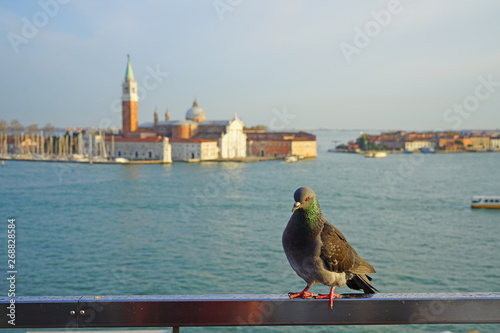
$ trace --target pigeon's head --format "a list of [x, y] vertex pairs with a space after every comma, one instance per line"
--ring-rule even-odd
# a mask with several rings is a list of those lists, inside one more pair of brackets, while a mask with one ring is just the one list
[[308, 187], [300, 187], [295, 191], [294, 196], [295, 202], [293, 207], [292, 212], [298, 209], [301, 209], [308, 210], [306, 209], [315, 203], [317, 204], [317, 199], [316, 195], [312, 189]]

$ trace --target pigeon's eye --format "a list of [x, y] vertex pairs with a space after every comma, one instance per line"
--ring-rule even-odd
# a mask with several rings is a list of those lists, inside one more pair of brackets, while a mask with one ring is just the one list
[[305, 201], [308, 201], [309, 198], [305, 198]]

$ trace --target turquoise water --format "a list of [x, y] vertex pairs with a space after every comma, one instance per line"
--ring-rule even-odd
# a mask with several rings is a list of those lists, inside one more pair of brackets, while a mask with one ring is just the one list
[[[304, 282], [292, 272], [281, 247], [281, 234], [291, 214], [294, 190], [301, 185], [315, 189], [325, 217], [340, 229], [355, 248], [377, 270], [372, 283], [382, 292], [437, 292], [500, 291], [500, 235], [500, 211], [472, 210], [468, 207], [473, 194], [500, 195], [499, 153], [412, 155], [390, 155], [384, 159], [368, 159], [358, 155], [326, 153], [332, 140], [355, 133], [318, 132], [319, 154], [317, 159], [290, 163], [275, 161], [252, 163], [215, 163], [130, 166], [16, 162], [8, 161], [0, 170], [0, 203], [2, 219], [17, 218], [17, 295], [73, 295], [174, 294], [285, 293], [302, 290]], [[500, 325], [389, 326], [222, 328], [183, 328], [182, 332], [214, 331], [303, 332], [439, 332], [449, 330], [462, 333], [476, 328], [483, 332], [500, 332]], [[313, 286], [313, 292], [328, 292], [327, 286]], [[1, 246], [0, 256], [6, 260], [6, 246]], [[2, 279], [0, 290], [8, 290], [7, 281]], [[349, 288], [339, 288], [339, 292], [349, 292]], [[1, 243], [6, 243], [6, 231]]]

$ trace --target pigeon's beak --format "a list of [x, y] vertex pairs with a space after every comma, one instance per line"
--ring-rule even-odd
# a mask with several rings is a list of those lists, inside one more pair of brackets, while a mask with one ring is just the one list
[[301, 206], [300, 202], [295, 202], [293, 208], [292, 207], [292, 211], [293, 213], [296, 209], [300, 208], [300, 204]]

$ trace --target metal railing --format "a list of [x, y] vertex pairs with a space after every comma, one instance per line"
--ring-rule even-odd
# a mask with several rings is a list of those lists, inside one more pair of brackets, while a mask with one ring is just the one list
[[[304, 299], [289, 299], [287, 295], [175, 295], [153, 296], [27, 296], [15, 298], [15, 304], [8, 297], [0, 297], [0, 328], [55, 328], [116, 327], [174, 327], [174, 332], [179, 331], [179, 327], [198, 326], [263, 326], [286, 325], [366, 325], [445, 324], [500, 323], [500, 293], [467, 293], [395, 294], [382, 293], [369, 295], [361, 294], [343, 294], [340, 299], [334, 300], [333, 310], [328, 307], [328, 300]], [[15, 326], [8, 322], [14, 319]]]

